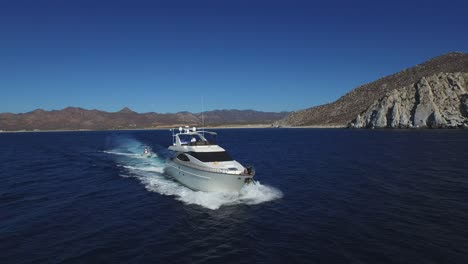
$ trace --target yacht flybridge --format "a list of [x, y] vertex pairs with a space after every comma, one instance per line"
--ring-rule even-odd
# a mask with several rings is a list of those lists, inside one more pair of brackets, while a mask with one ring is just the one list
[[173, 138], [173, 144], [168, 149], [174, 152], [174, 156], [167, 161], [165, 171], [168, 175], [173, 177], [178, 181], [191, 189], [210, 192], [238, 192], [246, 184], [251, 182], [255, 172], [252, 167], [242, 165], [238, 162], [232, 159], [228, 153], [221, 147], [214, 142], [206, 139], [205, 135], [216, 136], [216, 132], [204, 131], [198, 131], [195, 127], [191, 128], [187, 127], [184, 128], [180, 127], [178, 134], [172, 128]]

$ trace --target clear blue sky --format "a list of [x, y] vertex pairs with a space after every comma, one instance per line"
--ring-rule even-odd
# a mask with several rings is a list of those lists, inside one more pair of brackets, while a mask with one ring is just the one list
[[0, 112], [25, 112], [40, 108], [48, 110], [59, 109], [69, 106], [115, 111], [127, 106], [138, 112], [173, 112], [184, 111], [201, 112], [202, 96], [206, 110], [219, 109], [251, 109], [265, 111], [297, 110], [333, 101], [357, 86], [422, 62], [430, 58], [451, 51], [468, 52], [468, 1], [320, 1], [222, 1], [191, 0], [187, 1], [96, 1], [82, 1], [0, 0]]

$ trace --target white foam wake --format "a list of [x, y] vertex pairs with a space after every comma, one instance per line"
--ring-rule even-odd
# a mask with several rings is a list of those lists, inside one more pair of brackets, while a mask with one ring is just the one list
[[148, 155], [133, 153], [120, 152], [112, 151], [103, 151], [104, 153], [116, 155], [125, 156], [129, 157], [145, 159], [146, 158], [153, 158], [158, 157], [158, 155], [154, 153], [153, 153], [148, 156]]
[[147, 190], [164, 195], [173, 196], [178, 200], [186, 204], [196, 204], [214, 210], [224, 206], [240, 204], [258, 204], [281, 198], [283, 195], [281, 191], [275, 188], [260, 183], [245, 185], [239, 193], [222, 193], [195, 191], [190, 189], [167, 177], [164, 173], [165, 162], [163, 159], [156, 157], [149, 158], [143, 157], [139, 154], [141, 150], [138, 146], [142, 146], [141, 142], [125, 140], [125, 144], [120, 145], [118, 150], [103, 151], [106, 153], [114, 155], [119, 165], [127, 171], [121, 174], [122, 177], [134, 177], [140, 180], [144, 185]]
[[130, 153], [123, 152], [111, 151], [102, 151], [105, 153], [109, 154], [125, 156], [132, 157], [139, 157], [141, 156], [142, 158], [142, 154]]
[[259, 183], [255, 184], [250, 184], [243, 187], [239, 193], [222, 193], [210, 192], [194, 191], [175, 182], [154, 177], [155, 178], [148, 178], [144, 180], [147, 189], [165, 195], [172, 195], [177, 197], [176, 199], [188, 204], [196, 204], [213, 210], [218, 209], [222, 206], [241, 204], [257, 204], [281, 198], [283, 195], [279, 190], [269, 186], [263, 185]]
[[164, 173], [164, 169], [163, 167], [149, 166], [142, 166], [138, 167], [134, 166], [121, 166], [123, 167], [130, 170], [137, 171], [155, 172], [162, 174]]
[[164, 195], [175, 196], [177, 200], [184, 202], [186, 204], [195, 204], [214, 210], [224, 206], [239, 204], [258, 204], [281, 198], [283, 195], [281, 191], [273, 187], [261, 184], [258, 182], [255, 184], [249, 184], [244, 186], [239, 193], [224, 193], [195, 191], [188, 188], [171, 179], [168, 179], [163, 173], [164, 167], [154, 167], [150, 168], [146, 167], [140, 168], [135, 168], [131, 166], [124, 166], [132, 171], [134, 176], [138, 178], [145, 186], [147, 190]]

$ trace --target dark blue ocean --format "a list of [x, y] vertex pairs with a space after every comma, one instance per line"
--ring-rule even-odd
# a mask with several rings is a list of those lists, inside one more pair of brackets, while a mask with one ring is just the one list
[[[335, 129], [219, 129], [218, 142], [240, 162], [256, 166], [258, 184], [247, 186], [239, 195], [195, 192], [180, 185], [162, 174], [168, 146], [172, 143], [170, 131], [49, 132], [45, 133], [0, 133], [0, 263], [390, 263], [468, 263], [468, 130], [357, 130]], [[146, 145], [156, 154], [149, 159], [140, 155]]]

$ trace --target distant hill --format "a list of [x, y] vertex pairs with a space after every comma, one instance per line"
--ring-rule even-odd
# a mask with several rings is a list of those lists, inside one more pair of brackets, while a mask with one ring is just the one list
[[[358, 87], [340, 98], [335, 102], [309, 108], [304, 110], [293, 112], [277, 124], [288, 126], [347, 126], [354, 121], [358, 115], [362, 114], [377, 101], [381, 99], [393, 90], [415, 85], [423, 78], [433, 76], [442, 73], [468, 73], [468, 54], [457, 52], [453, 52], [429, 60], [423, 63], [370, 83]], [[367, 123], [362, 125], [367, 128]], [[460, 101], [454, 102], [455, 105]], [[407, 117], [410, 119], [415, 117]]]
[[[27, 130], [78, 130], [82, 129], [91, 130], [124, 129], [141, 128], [149, 128], [188, 125], [193, 126], [200, 126], [202, 122], [201, 113], [196, 113], [184, 112], [164, 114], [151, 112], [149, 113], [137, 113], [126, 107], [117, 112], [108, 112], [96, 110], [88, 110], [76, 107], [69, 107], [64, 109], [48, 111], [38, 109], [31, 112], [17, 114], [7, 113], [0, 114], [0, 130], [8, 131]], [[285, 117], [288, 113], [265, 112], [249, 110], [217, 110], [204, 112], [205, 126], [239, 125], [254, 124], [270, 124]]]

